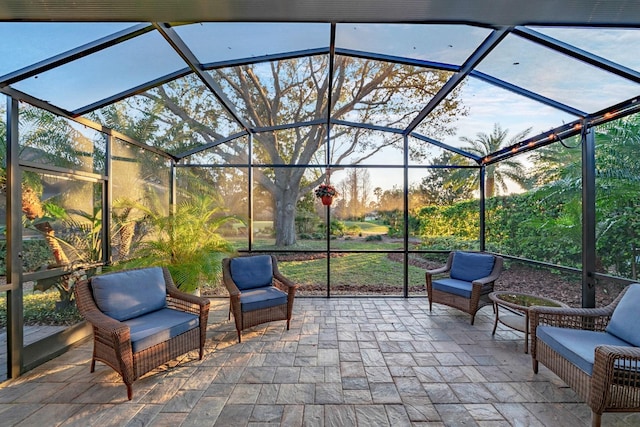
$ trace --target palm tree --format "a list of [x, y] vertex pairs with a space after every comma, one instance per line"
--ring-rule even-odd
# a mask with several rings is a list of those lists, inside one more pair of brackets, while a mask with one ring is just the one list
[[[531, 128], [526, 129], [507, 139], [509, 131], [508, 129], [502, 129], [498, 123], [495, 123], [491, 134], [480, 132], [476, 134], [476, 138], [460, 137], [460, 140], [470, 145], [461, 149], [476, 155], [482, 158], [495, 152], [503, 148], [514, 144], [523, 140], [530, 133]], [[511, 180], [524, 189], [528, 188], [528, 181], [525, 174], [525, 168], [519, 160], [513, 159], [507, 159], [486, 167], [486, 196], [489, 197], [496, 195], [496, 188], [503, 192], [508, 192], [507, 180]], [[474, 179], [477, 186], [478, 175], [474, 173], [469, 179]]]

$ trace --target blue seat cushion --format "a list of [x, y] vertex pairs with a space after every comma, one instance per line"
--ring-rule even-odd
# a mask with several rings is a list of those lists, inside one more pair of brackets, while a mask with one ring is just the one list
[[242, 292], [240, 296], [241, 310], [243, 312], [247, 312], [272, 307], [280, 305], [287, 304], [287, 294], [273, 286], [264, 287], [253, 289]]
[[142, 269], [117, 272], [92, 277], [91, 282], [93, 296], [97, 306], [103, 313], [117, 320], [122, 321], [134, 318], [166, 307], [166, 285], [161, 267], [153, 267]]
[[549, 326], [538, 326], [536, 330], [537, 337], [562, 356], [586, 373], [591, 375], [593, 371], [593, 366], [595, 359], [595, 348], [600, 345], [623, 346], [631, 346], [628, 342], [620, 339], [611, 334], [604, 332], [564, 328]]
[[461, 280], [449, 278], [445, 278], [437, 280], [432, 283], [433, 289], [444, 292], [448, 293], [453, 294], [467, 298], [471, 299], [472, 287], [472, 283], [468, 281]]
[[609, 333], [635, 346], [640, 347], [640, 329], [637, 324], [640, 307], [640, 284], [632, 284], [628, 289], [616, 307], [608, 324], [606, 330]]
[[124, 321], [130, 328], [132, 347], [134, 353], [147, 349], [155, 345], [166, 341], [199, 326], [199, 317], [194, 314], [168, 308], [164, 308], [145, 315]]
[[272, 260], [270, 255], [259, 255], [257, 256], [239, 257], [231, 259], [230, 264], [230, 270], [232, 279], [240, 291], [268, 286], [272, 285], [273, 273]]
[[464, 252], [454, 252], [450, 274], [450, 278], [459, 280], [471, 282], [475, 280], [489, 276], [492, 272], [495, 260], [494, 256], [489, 254], [472, 253]]

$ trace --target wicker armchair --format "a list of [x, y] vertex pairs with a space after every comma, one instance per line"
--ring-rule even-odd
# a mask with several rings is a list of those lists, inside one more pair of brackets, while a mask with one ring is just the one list
[[[471, 325], [473, 325], [477, 311], [484, 306], [492, 304], [487, 295], [493, 291], [494, 281], [500, 277], [503, 265], [503, 257], [485, 253], [451, 252], [444, 267], [426, 271], [425, 278], [430, 312], [434, 302], [446, 305], [460, 310], [471, 315]], [[442, 275], [449, 272], [449, 278], [434, 280], [434, 275]]]
[[298, 286], [282, 275], [278, 269], [276, 257], [272, 255], [259, 255], [231, 258], [224, 258], [223, 263], [223, 280], [230, 297], [230, 315], [233, 314], [238, 336], [238, 342], [241, 342], [241, 331], [259, 324], [280, 320], [287, 320], [287, 330], [289, 330], [295, 295]]
[[128, 400], [132, 399], [132, 383], [146, 373], [186, 352], [199, 348], [199, 358], [203, 357], [210, 300], [178, 291], [173, 282], [170, 273], [166, 268], [154, 267], [107, 273], [76, 284], [75, 293], [77, 307], [84, 318], [93, 326], [94, 338], [93, 356], [90, 370], [94, 373], [96, 360], [103, 362], [120, 374], [127, 388]]
[[532, 346], [531, 353], [534, 373], [538, 373], [538, 364], [541, 363], [557, 375], [579, 395], [592, 409], [592, 426], [600, 427], [602, 414], [606, 412], [640, 412], [640, 331], [637, 327], [637, 314], [640, 303], [640, 283], [626, 287], [610, 305], [600, 308], [566, 308], [534, 307], [530, 309], [530, 329], [532, 333]]

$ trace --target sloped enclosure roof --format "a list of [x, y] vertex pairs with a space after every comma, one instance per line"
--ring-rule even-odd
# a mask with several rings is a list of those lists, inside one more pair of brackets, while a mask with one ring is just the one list
[[[541, 2], [489, 1], [360, 2], [276, 1], [191, 1], [161, 2], [152, 8], [147, 2], [111, 1], [88, 1], [81, 5], [68, 1], [50, 1], [43, 6], [21, 1], [0, 5], [0, 52], [0, 91], [72, 117], [82, 116], [174, 81], [186, 79], [223, 112], [216, 124], [217, 141], [201, 141], [209, 146], [249, 134], [301, 126], [327, 125], [361, 127], [412, 136], [419, 140], [461, 154], [478, 163], [498, 161], [505, 156], [578, 133], [585, 122], [597, 123], [636, 111], [640, 92], [640, 32], [637, 28], [640, 6], [631, 1]], [[266, 89], [273, 64], [312, 57], [312, 66], [297, 70], [328, 81], [331, 89], [313, 96], [333, 97], [322, 111], [310, 104], [294, 123], [284, 114], [269, 124], [251, 115], [250, 107], [229, 88], [231, 79], [219, 78], [234, 67], [254, 66], [252, 71]], [[381, 122], [374, 116], [359, 116], [356, 109], [341, 115], [340, 105], [349, 96], [350, 81], [337, 82], [333, 71], [346, 59], [397, 64], [437, 72], [436, 91], [407, 94], [385, 101], [394, 104], [394, 115]], [[459, 137], [491, 132], [494, 122], [515, 133], [531, 127], [534, 136], [482, 159], [463, 151]], [[454, 93], [464, 106], [449, 132], [440, 132], [424, 119], [438, 112]], [[371, 79], [362, 66], [363, 74], [345, 76], [354, 81]], [[171, 153], [177, 160], [199, 150], [195, 148], [183, 153]], [[360, 102], [379, 102], [366, 98]]]

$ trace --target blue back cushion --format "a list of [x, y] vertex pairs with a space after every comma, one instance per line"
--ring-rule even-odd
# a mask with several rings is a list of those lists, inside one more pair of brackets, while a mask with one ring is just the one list
[[232, 278], [239, 290], [244, 290], [257, 288], [272, 285], [273, 272], [271, 255], [259, 255], [257, 256], [239, 257], [231, 259], [230, 266], [230, 270]]
[[105, 314], [119, 321], [124, 321], [164, 308], [166, 304], [166, 287], [161, 267], [153, 267], [144, 269], [118, 272], [99, 276], [94, 276], [91, 280], [93, 295], [97, 306]]
[[488, 254], [484, 254], [463, 252], [455, 252], [450, 273], [450, 278], [460, 280], [471, 282], [474, 280], [489, 276], [492, 272], [495, 260], [493, 256]]
[[606, 329], [607, 332], [635, 346], [640, 346], [640, 329], [637, 324], [639, 313], [640, 315], [640, 284], [632, 284], [624, 295], [616, 307]]

